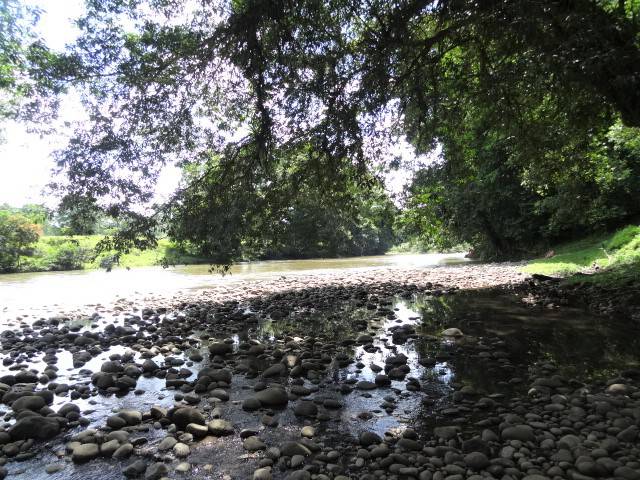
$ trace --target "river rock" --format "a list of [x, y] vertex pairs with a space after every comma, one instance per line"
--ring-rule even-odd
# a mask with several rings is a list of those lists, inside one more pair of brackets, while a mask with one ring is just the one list
[[204, 425], [206, 424], [205, 418], [201, 412], [194, 408], [188, 407], [182, 407], [175, 410], [171, 416], [171, 419], [176, 425], [179, 429], [184, 430], [188, 424], [193, 423]]
[[93, 443], [84, 443], [86, 444], [81, 444], [74, 447], [72, 453], [72, 460], [77, 463], [81, 463], [86, 462], [97, 457], [100, 453], [99, 446]]
[[460, 337], [464, 336], [463, 332], [460, 329], [456, 328], [448, 328], [444, 330], [440, 333], [444, 336], [453, 337]]
[[214, 419], [207, 424], [208, 430], [211, 435], [218, 436], [223, 436], [230, 435], [234, 433], [234, 429], [230, 422], [220, 419]]
[[260, 409], [262, 406], [261, 401], [254, 397], [250, 397], [246, 399], [245, 399], [242, 404], [242, 409], [246, 411], [254, 411]]
[[120, 446], [120, 442], [115, 439], [104, 442], [100, 446], [100, 451], [101, 455], [108, 458], [112, 457], [117, 450]]
[[117, 450], [113, 453], [112, 457], [116, 459], [123, 459], [129, 457], [132, 453], [134, 448], [132, 444], [130, 443], [125, 443], [116, 449]]
[[125, 419], [118, 415], [113, 415], [109, 417], [108, 417], [106, 421], [106, 425], [111, 428], [116, 429], [120, 429], [126, 426], [127, 426], [127, 422]]
[[177, 438], [170, 436], [166, 436], [168, 437], [163, 438], [158, 445], [158, 450], [161, 451], [166, 451], [172, 449], [178, 442]]
[[155, 372], [161, 368], [151, 359], [146, 359], [142, 364], [142, 371], [146, 373], [151, 373]]
[[627, 466], [621, 466], [615, 469], [614, 474], [616, 478], [622, 478], [626, 480], [640, 480], [640, 471]]
[[128, 425], [132, 426], [140, 424], [142, 421], [143, 414], [139, 411], [130, 409], [125, 409], [119, 411], [117, 415], [125, 420]]
[[136, 460], [123, 469], [123, 475], [129, 478], [133, 478], [137, 477], [141, 475], [146, 471], [147, 467], [147, 463], [143, 460]]
[[447, 441], [456, 438], [459, 431], [459, 427], [455, 426], [442, 426], [434, 428], [433, 432], [436, 437], [443, 440]]
[[32, 415], [20, 419], [9, 429], [9, 434], [12, 440], [24, 440], [32, 438], [40, 440], [47, 440], [56, 436], [60, 431], [60, 424], [55, 418]]
[[190, 454], [190, 450], [189, 446], [184, 443], [179, 442], [174, 445], [173, 450], [177, 458], [182, 458], [186, 457]]
[[299, 470], [292, 472], [284, 479], [287, 480], [311, 480], [311, 474], [309, 471], [305, 470]]
[[637, 426], [631, 425], [617, 434], [616, 437], [619, 440], [623, 442], [634, 442], [638, 435], [639, 430]]
[[284, 364], [280, 363], [278, 363], [267, 368], [261, 375], [265, 378], [273, 377], [282, 376], [286, 375], [287, 371], [287, 370]]
[[62, 464], [58, 463], [59, 464], [51, 464], [46, 466], [44, 471], [48, 474], [53, 474], [58, 472], [64, 469], [66, 465]]
[[206, 367], [199, 371], [197, 376], [199, 380], [205, 377], [212, 381], [217, 382], [224, 382], [230, 385], [232, 380], [232, 375], [231, 371], [225, 368], [218, 368]]
[[250, 436], [243, 441], [243, 445], [244, 449], [250, 452], [256, 452], [254, 451], [264, 450], [267, 446], [256, 436]]
[[306, 426], [301, 429], [301, 435], [302, 437], [311, 438], [315, 435], [315, 429], [311, 426]]
[[186, 431], [191, 434], [192, 434], [194, 438], [200, 439], [205, 437], [210, 432], [207, 426], [202, 425], [194, 423], [187, 424]]
[[253, 474], [253, 480], [272, 480], [272, 476], [271, 469], [270, 467], [265, 467], [257, 469], [256, 469]]
[[472, 452], [465, 455], [464, 460], [465, 465], [469, 468], [473, 470], [478, 471], [482, 470], [489, 466], [490, 462], [486, 455], [480, 452]]
[[373, 432], [367, 431], [363, 431], [359, 436], [359, 443], [364, 447], [368, 447], [372, 445], [381, 443], [382, 439], [378, 435]]
[[296, 416], [309, 417], [315, 417], [318, 412], [318, 407], [311, 401], [304, 400], [297, 402], [294, 408], [294, 413]]
[[312, 454], [311, 450], [299, 442], [295, 442], [291, 441], [292, 442], [286, 442], [280, 446], [279, 453], [282, 455], [291, 457], [295, 455], [299, 455], [308, 456]]
[[229, 396], [228, 392], [222, 389], [214, 389], [209, 392], [209, 397], [212, 398], [221, 400], [221, 401], [225, 402], [229, 400]]
[[26, 396], [19, 398], [12, 403], [11, 407], [15, 412], [19, 412], [25, 410], [38, 411], [46, 406], [46, 402], [42, 397], [33, 395], [34, 396]]
[[232, 344], [225, 343], [221, 342], [217, 342], [209, 345], [209, 351], [211, 355], [217, 355], [224, 356], [228, 354], [233, 352], [233, 348]]
[[168, 467], [163, 463], [158, 462], [152, 464], [147, 467], [145, 473], [145, 477], [144, 475], [145, 480], [159, 480], [164, 477], [168, 474]]
[[533, 430], [530, 426], [526, 425], [517, 425], [515, 426], [507, 427], [501, 432], [501, 436], [503, 440], [517, 440], [525, 442], [530, 441], [535, 441], [535, 435]]
[[377, 388], [377, 386], [375, 383], [368, 381], [364, 381], [364, 380], [356, 383], [356, 388], [360, 390], [372, 390]]
[[283, 389], [275, 387], [270, 387], [266, 389], [258, 392], [254, 396], [260, 403], [262, 406], [275, 407], [283, 406], [287, 405], [288, 401], [288, 397], [287, 392]]

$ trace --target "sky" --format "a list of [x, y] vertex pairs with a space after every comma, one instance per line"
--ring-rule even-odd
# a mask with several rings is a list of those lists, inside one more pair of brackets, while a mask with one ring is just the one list
[[[52, 180], [51, 173], [54, 163], [51, 153], [65, 144], [65, 136], [42, 138], [35, 134], [27, 132], [25, 126], [14, 122], [5, 122], [0, 128], [0, 154], [0, 204], [6, 203], [16, 207], [29, 203], [43, 203], [53, 209], [56, 204], [56, 199], [46, 194], [45, 187]], [[76, 38], [79, 32], [72, 21], [83, 13], [83, 0], [24, 0], [24, 4], [36, 6], [43, 11], [36, 28], [38, 33], [51, 49], [61, 50]], [[157, 200], [166, 199], [177, 187], [180, 177], [179, 169], [172, 167], [167, 167], [160, 177], [157, 186]], [[70, 96], [62, 100], [60, 119], [72, 121], [82, 120], [84, 112], [79, 102]], [[387, 189], [392, 193], [399, 193], [412, 173], [403, 169], [391, 173], [386, 177]], [[410, 147], [406, 144], [398, 147], [404, 155], [412, 155]]]
[[[7, 203], [13, 206], [21, 206], [26, 203], [52, 203], [44, 196], [43, 189], [51, 181], [50, 173], [54, 163], [50, 153], [63, 144], [64, 138], [41, 138], [36, 134], [28, 133], [24, 125], [13, 122], [7, 122], [0, 126], [4, 142], [0, 143], [0, 204]], [[60, 50], [76, 38], [78, 32], [71, 19], [80, 16], [83, 11], [83, 0], [29, 0], [22, 3], [38, 6], [44, 10], [36, 28], [39, 34], [52, 49]], [[74, 112], [73, 101], [64, 101], [62, 116], [82, 115], [82, 112]]]

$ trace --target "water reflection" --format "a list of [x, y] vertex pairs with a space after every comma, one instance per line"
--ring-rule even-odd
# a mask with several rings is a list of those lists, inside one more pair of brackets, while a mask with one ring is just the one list
[[[639, 365], [640, 359], [640, 329], [569, 309], [543, 310], [527, 308], [517, 296], [476, 293], [384, 299], [374, 305], [348, 300], [328, 312], [296, 311], [284, 318], [239, 325], [234, 338], [236, 346], [252, 342], [278, 345], [290, 358], [291, 366], [300, 358], [284, 346], [290, 341], [304, 346], [303, 353], [313, 354], [313, 358], [328, 358], [326, 371], [304, 377], [301, 385], [309, 389], [309, 397], [324, 407], [326, 398], [338, 402], [342, 408], [323, 408], [329, 418], [316, 426], [319, 433], [342, 440], [347, 433], [355, 435], [366, 429], [377, 432], [400, 431], [409, 425], [418, 429], [428, 425], [459, 423], [465, 406], [455, 401], [455, 396], [464, 385], [488, 402], [500, 400], [502, 394], [526, 391], [528, 368], [537, 361], [550, 361], [559, 365], [565, 373], [582, 379], [605, 376], [622, 368]], [[291, 408], [275, 411], [281, 425], [276, 429], [266, 429], [259, 424], [259, 416], [243, 411], [240, 403], [252, 394], [259, 373], [268, 366], [259, 356], [237, 355], [235, 366], [247, 366], [255, 375], [245, 375], [238, 367], [232, 381], [231, 400], [219, 406], [222, 417], [232, 422], [238, 431], [243, 428], [259, 428], [261, 438], [269, 445], [276, 445], [287, 439], [299, 438], [299, 428], [306, 422], [293, 414]], [[101, 426], [114, 408], [134, 408], [146, 411], [153, 405], [172, 406], [180, 391], [165, 388], [165, 380], [142, 376], [138, 381], [139, 394], [130, 393], [121, 397], [98, 394], [76, 401], [95, 427]], [[222, 472], [236, 472], [240, 478], [251, 469], [251, 462], [238, 462], [239, 456], [245, 454], [236, 435], [214, 444], [194, 446], [194, 456], [189, 460], [196, 465], [214, 462]], [[124, 347], [109, 347], [80, 367], [74, 367], [71, 352], [57, 351], [58, 383], [89, 382], [88, 370], [98, 371], [102, 363], [114, 355], [132, 356], [138, 364], [142, 362], [141, 353]], [[200, 343], [182, 351], [164, 345], [152, 359], [161, 366], [171, 357], [183, 360], [193, 376], [209, 363], [207, 338]], [[389, 360], [406, 358], [408, 372], [404, 378], [390, 378], [388, 384], [368, 390], [357, 389], [358, 382], [375, 382], [377, 374], [390, 373]], [[51, 457], [44, 454], [28, 462], [31, 472], [18, 473], [22, 467], [10, 462], [9, 467], [15, 478], [37, 478]], [[99, 331], [113, 320], [93, 318], [73, 325], [81, 331]], [[22, 357], [18, 360], [41, 372], [46, 367], [41, 353], [30, 357]], [[79, 470], [90, 475], [95, 467], [93, 463], [82, 467], [67, 467], [62, 478], [72, 478]], [[441, 337], [442, 329], [457, 327], [465, 334], [461, 338]], [[201, 352], [202, 361], [188, 362], [189, 353], [195, 348]], [[144, 432], [151, 443], [159, 441], [163, 431]], [[69, 400], [68, 396], [55, 396], [54, 410]], [[180, 321], [180, 315], [169, 314], [160, 316], [160, 321]], [[287, 377], [280, 380], [291, 388], [293, 381]], [[14, 367], [2, 366], [0, 373], [7, 373]], [[128, 317], [122, 315], [117, 320], [124, 326]], [[200, 332], [193, 332], [193, 339], [199, 339]]]
[[389, 255], [335, 259], [318, 259], [246, 262], [233, 265], [229, 275], [212, 274], [208, 265], [175, 266], [170, 268], [153, 267], [135, 268], [130, 270], [118, 269], [108, 272], [101, 270], [85, 271], [0, 274], [0, 318], [11, 319], [12, 312], [23, 312], [27, 314], [66, 311], [81, 306], [109, 303], [118, 300], [133, 299], [138, 296], [166, 295], [188, 289], [204, 289], [240, 281], [265, 281], [289, 274], [328, 272], [357, 268], [366, 269], [384, 266], [393, 267], [426, 267], [464, 263], [468, 261], [462, 254], [425, 254], [421, 255]]

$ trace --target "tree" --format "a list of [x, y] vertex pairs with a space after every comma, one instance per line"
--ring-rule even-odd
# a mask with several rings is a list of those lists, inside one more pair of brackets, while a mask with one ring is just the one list
[[18, 118], [29, 118], [43, 120], [40, 114], [44, 113], [52, 104], [44, 100], [44, 95], [55, 94], [61, 92], [56, 89], [51, 90], [47, 81], [40, 83], [36, 80], [41, 76], [40, 69], [45, 65], [41, 62], [48, 55], [48, 51], [34, 34], [33, 27], [39, 18], [40, 12], [38, 8], [27, 6], [16, 0], [0, 0], [0, 122], [7, 119]]
[[38, 241], [40, 229], [27, 218], [19, 214], [8, 214], [5, 212], [0, 212], [0, 271], [5, 272], [9, 272], [17, 270], [20, 264], [20, 256], [30, 254], [32, 245]]
[[[499, 156], [501, 176], [528, 167], [532, 175], [552, 169], [554, 158], [587, 141], [590, 129], [612, 124], [616, 115], [628, 126], [640, 126], [640, 60], [638, 2], [594, 0], [509, 1], [351, 0], [277, 2], [270, 0], [242, 0], [209, 2], [88, 0], [86, 16], [78, 21], [83, 34], [74, 47], [59, 58], [42, 51], [31, 58], [41, 67], [32, 70], [36, 82], [57, 92], [72, 85], [82, 93], [91, 121], [79, 127], [69, 145], [58, 157], [58, 166], [69, 178], [61, 187], [71, 198], [96, 199], [103, 211], [122, 220], [123, 231], [103, 243], [104, 248], [126, 249], [154, 245], [163, 218], [190, 217], [189, 228], [171, 227], [174, 237], [203, 244], [223, 262], [233, 258], [242, 242], [257, 225], [273, 223], [282, 210], [273, 206], [292, 202], [291, 194], [301, 172], [329, 197], [344, 195], [353, 179], [366, 186], [390, 139], [404, 133], [420, 152], [430, 150], [438, 142], [445, 144], [445, 161], [460, 164], [453, 169], [465, 171], [460, 159], [468, 159], [456, 130], [462, 124], [480, 150], [485, 126], [490, 127], [490, 149], [474, 159], [490, 158], [492, 148]], [[148, 209], [155, 179], [163, 165], [174, 162], [202, 167], [166, 206]], [[559, 118], [563, 129], [559, 148], [543, 140]], [[291, 157], [305, 151], [297, 168], [288, 168]], [[535, 127], [540, 130], [526, 140]]]
[[97, 232], [99, 225], [98, 225], [101, 214], [101, 210], [96, 206], [95, 202], [82, 198], [78, 199], [67, 196], [63, 200], [58, 209], [57, 216], [57, 222], [59, 225], [61, 233], [65, 235], [91, 235]]

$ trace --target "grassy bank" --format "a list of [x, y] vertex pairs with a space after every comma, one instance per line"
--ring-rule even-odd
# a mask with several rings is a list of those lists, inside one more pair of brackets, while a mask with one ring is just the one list
[[[113, 266], [113, 255], [104, 253], [96, 257], [95, 252], [96, 245], [103, 236], [98, 234], [89, 236], [42, 236], [34, 247], [31, 255], [20, 257], [19, 271], [26, 272], [71, 270], [105, 268]], [[162, 239], [155, 249], [142, 251], [136, 250], [122, 256], [119, 263], [119, 267], [136, 267], [160, 265], [163, 258], [167, 258], [172, 264], [193, 264], [208, 263], [207, 259], [183, 252], [167, 239]]]
[[579, 282], [596, 284], [606, 286], [621, 286], [640, 283], [640, 225], [630, 225], [610, 234], [590, 237], [579, 241], [559, 246], [553, 249], [553, 255], [548, 258], [532, 260], [523, 270], [527, 273], [566, 277], [565, 283], [569, 284]]

